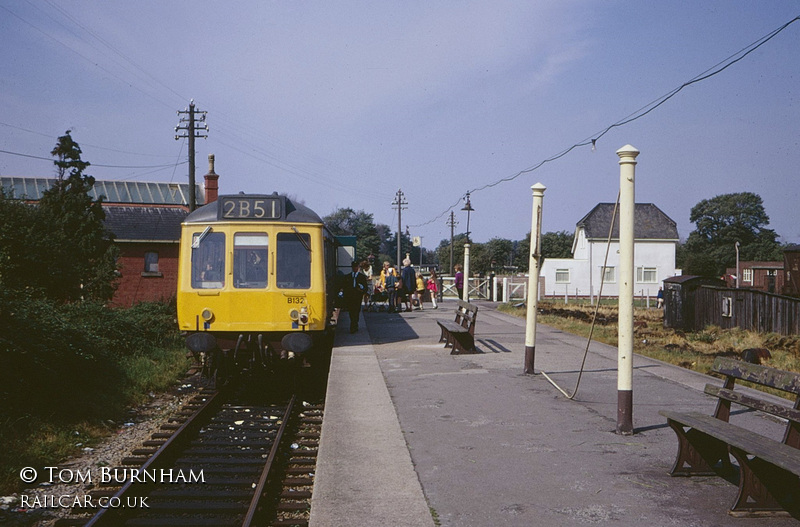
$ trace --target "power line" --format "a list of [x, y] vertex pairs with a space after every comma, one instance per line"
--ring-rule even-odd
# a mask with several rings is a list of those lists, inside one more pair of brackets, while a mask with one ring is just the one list
[[[113, 165], [89, 163], [89, 165], [93, 167], [112, 168], [137, 169], [155, 169], [172, 168], [175, 164], [151, 165], [146, 166], [134, 165]], [[53, 162], [52, 158], [45, 157], [4, 150], [0, 150], [0, 153], [35, 159], [50, 161]], [[185, 164], [189, 161], [185, 161], [177, 164]]]
[[[798, 16], [757, 40], [686, 82], [624, 118], [608, 126], [601, 131], [587, 139], [574, 144], [560, 152], [512, 175], [473, 189], [468, 192], [476, 192], [496, 186], [502, 183], [509, 182], [524, 174], [531, 173], [546, 164], [557, 160], [565, 156], [576, 148], [591, 145], [594, 150], [597, 141], [614, 128], [621, 127], [645, 116], [668, 101], [686, 87], [708, 79], [718, 74], [740, 61], [776, 36], [790, 25], [800, 20], [800, 16]], [[434, 218], [413, 227], [420, 227], [434, 223], [443, 217], [460, 203], [460, 199]]]

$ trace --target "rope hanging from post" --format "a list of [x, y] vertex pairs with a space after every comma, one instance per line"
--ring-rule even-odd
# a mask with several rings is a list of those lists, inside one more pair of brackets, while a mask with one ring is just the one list
[[613, 227], [615, 222], [620, 199], [620, 194], [619, 192], [615, 203], [608, 233], [607, 244], [604, 261], [601, 274], [601, 283], [597, 301], [591, 323], [590, 330], [575, 387], [571, 396], [562, 388], [543, 370], [539, 372], [558, 390], [568, 399], [572, 400], [577, 394], [581, 380], [590, 345], [602, 295], [605, 274], [613, 231]]

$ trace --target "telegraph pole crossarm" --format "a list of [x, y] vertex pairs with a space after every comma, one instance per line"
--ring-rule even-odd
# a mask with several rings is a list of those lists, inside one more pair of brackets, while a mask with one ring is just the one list
[[179, 125], [175, 127], [175, 139], [188, 138], [189, 168], [189, 207], [190, 211], [195, 210], [196, 206], [195, 165], [195, 138], [207, 138], [208, 125], [205, 123], [207, 112], [196, 110], [195, 105], [192, 99], [188, 108], [176, 113], [181, 116]]

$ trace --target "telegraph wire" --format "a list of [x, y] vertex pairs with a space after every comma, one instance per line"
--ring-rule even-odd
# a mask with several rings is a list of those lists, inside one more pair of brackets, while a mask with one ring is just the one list
[[[100, 146], [89, 143], [81, 142], [82, 147], [87, 147], [114, 152], [138, 156], [151, 157], [172, 157], [158, 154], [151, 154], [127, 151], [123, 150]], [[51, 139], [54, 139], [54, 135], [35, 131], [0, 121], [0, 125], [37, 135]]]
[[[647, 115], [671, 99], [686, 87], [708, 79], [720, 73], [740, 61], [776, 36], [790, 25], [800, 20], [799, 15], [776, 29], [733, 54], [696, 76], [620, 120], [608, 126], [601, 131], [587, 139], [578, 142], [558, 153], [514, 174], [470, 190], [466, 194], [473, 193], [511, 181], [524, 174], [531, 173], [546, 164], [558, 160], [577, 148], [591, 145], [594, 150], [597, 141], [614, 128], [621, 127]], [[412, 226], [421, 227], [436, 222], [446, 215], [462, 201], [462, 195], [455, 203], [431, 220]]]
[[[111, 168], [134, 169], [159, 169], [172, 168], [174, 164], [152, 165], [147, 166], [127, 165], [113, 165], [89, 163], [91, 167]], [[39, 156], [4, 150], [0, 150], [0, 153], [35, 159], [50, 161], [52, 162], [54, 158]], [[189, 163], [188, 161], [178, 163], [178, 165]]]

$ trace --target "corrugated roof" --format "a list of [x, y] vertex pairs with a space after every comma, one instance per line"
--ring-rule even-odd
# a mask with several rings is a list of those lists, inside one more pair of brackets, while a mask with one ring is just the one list
[[[188, 206], [189, 183], [181, 183], [119, 181], [96, 180], [90, 194], [95, 200], [103, 195], [105, 203], [111, 203], [155, 205], [181, 205]], [[37, 178], [0, 176], [0, 185], [15, 198], [38, 201], [46, 190], [55, 184], [57, 178]], [[196, 185], [196, 198], [198, 206], [205, 203], [204, 193], [202, 185]]]
[[104, 225], [114, 234], [116, 241], [162, 241], [179, 242], [182, 223], [188, 214], [187, 210], [177, 207], [149, 206], [127, 206], [115, 205], [103, 207], [106, 216]]
[[[634, 211], [635, 233], [635, 239], [654, 239], [675, 240], [679, 239], [676, 223], [652, 203], [636, 203]], [[614, 208], [614, 203], [600, 203], [577, 223], [578, 228], [583, 228], [587, 239], [607, 239]], [[616, 216], [612, 233], [612, 238], [619, 239], [619, 209]]]

